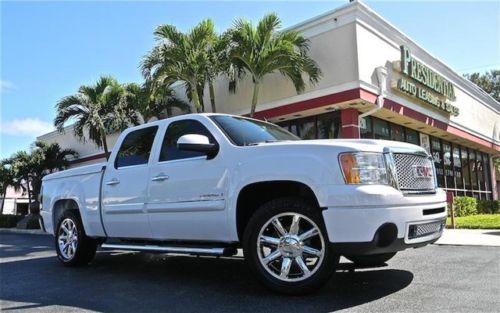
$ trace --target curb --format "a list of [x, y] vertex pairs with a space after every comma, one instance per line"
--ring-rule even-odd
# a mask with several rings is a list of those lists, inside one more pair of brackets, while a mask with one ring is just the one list
[[52, 234], [45, 232], [40, 229], [24, 229], [6, 228], [0, 228], [0, 234], [5, 233], [24, 234], [43, 235], [52, 235]]

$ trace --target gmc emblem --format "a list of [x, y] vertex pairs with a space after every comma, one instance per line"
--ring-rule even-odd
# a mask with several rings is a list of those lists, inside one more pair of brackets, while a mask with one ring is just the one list
[[412, 168], [414, 168], [414, 176], [418, 178], [432, 178], [433, 176], [433, 174], [432, 167], [428, 166], [422, 166], [416, 165]]

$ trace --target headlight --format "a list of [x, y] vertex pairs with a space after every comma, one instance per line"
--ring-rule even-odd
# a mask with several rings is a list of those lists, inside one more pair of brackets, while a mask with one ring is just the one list
[[359, 152], [354, 153], [342, 153], [340, 156], [340, 163], [344, 176], [345, 182], [348, 184], [388, 184], [387, 172], [383, 154], [379, 153]]

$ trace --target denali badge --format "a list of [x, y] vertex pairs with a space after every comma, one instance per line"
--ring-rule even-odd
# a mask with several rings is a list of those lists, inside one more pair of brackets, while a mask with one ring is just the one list
[[432, 178], [433, 176], [432, 166], [425, 166], [415, 165], [414, 167], [413, 165], [414, 177], [419, 178]]

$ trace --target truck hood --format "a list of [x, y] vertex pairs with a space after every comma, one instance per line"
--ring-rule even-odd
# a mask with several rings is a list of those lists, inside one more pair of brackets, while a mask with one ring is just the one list
[[43, 177], [43, 181], [62, 178], [70, 176], [86, 175], [87, 174], [97, 173], [101, 171], [106, 164], [107, 163], [103, 162], [101, 163], [93, 164], [85, 166], [78, 167], [62, 171], [50, 174]]
[[394, 151], [410, 151], [427, 153], [425, 149], [416, 145], [403, 142], [384, 140], [362, 139], [318, 139], [316, 140], [308, 140], [286, 141], [264, 143], [260, 143], [256, 146], [271, 146], [294, 147], [311, 147], [315, 146], [320, 147], [329, 146], [337, 148], [338, 151], [344, 150], [345, 151], [354, 151], [377, 152], [384, 152], [384, 148], [388, 148]]

